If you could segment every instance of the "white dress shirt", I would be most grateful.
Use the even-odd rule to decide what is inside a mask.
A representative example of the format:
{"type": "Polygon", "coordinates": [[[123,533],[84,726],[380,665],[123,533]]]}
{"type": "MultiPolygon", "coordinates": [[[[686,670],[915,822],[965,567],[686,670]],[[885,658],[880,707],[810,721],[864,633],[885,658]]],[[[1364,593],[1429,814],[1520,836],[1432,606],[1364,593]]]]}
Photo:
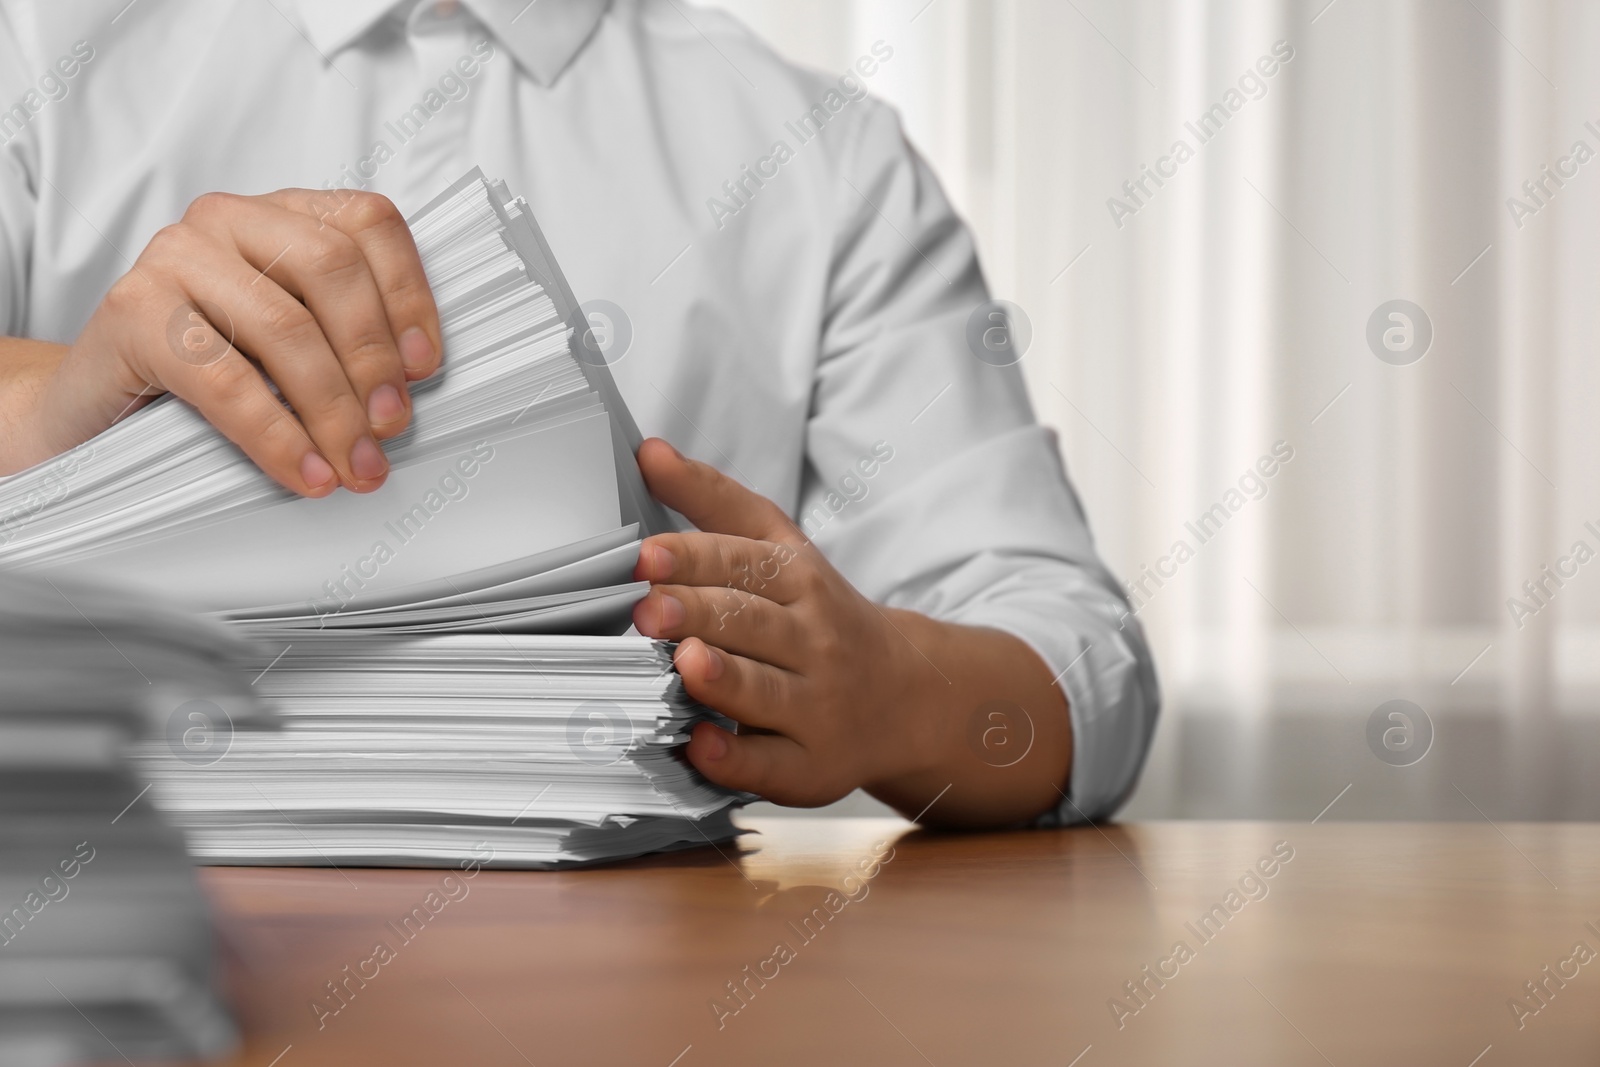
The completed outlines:
{"type": "Polygon", "coordinates": [[[724,470],[785,507],[862,593],[885,603],[1018,635],[1046,661],[1068,698],[1076,748],[1062,821],[1108,815],[1131,791],[1157,721],[1158,689],[1143,633],[1097,553],[1050,433],[1034,421],[1018,369],[975,357],[967,322],[988,297],[970,236],[886,106],[863,94],[883,65],[895,63],[893,42],[880,42],[846,72],[814,73],[789,66],[729,16],[667,0],[472,0],[419,4],[389,0],[0,0],[0,332],[68,343],[151,237],[205,191],[260,193],[284,187],[359,186],[391,196],[408,213],[476,163],[528,199],[580,301],[605,300],[623,312],[603,321],[614,377],[641,428],[724,470]]]}

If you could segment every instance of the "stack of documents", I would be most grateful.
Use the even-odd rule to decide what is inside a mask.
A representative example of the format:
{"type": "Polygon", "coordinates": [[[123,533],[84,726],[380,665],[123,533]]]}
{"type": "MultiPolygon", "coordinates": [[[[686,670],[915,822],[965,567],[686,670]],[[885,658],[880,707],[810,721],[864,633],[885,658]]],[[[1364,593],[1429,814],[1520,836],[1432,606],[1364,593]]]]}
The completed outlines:
{"type": "Polygon", "coordinates": [[[157,736],[187,758],[209,758],[234,729],[261,725],[263,714],[241,670],[246,650],[222,628],[154,606],[147,597],[129,598],[11,574],[0,574],[0,850],[0,1063],[18,1065],[213,1058],[234,1044],[233,1026],[212,994],[213,954],[205,908],[179,833],[165,823],[117,753],[133,735],[157,736]]]}
{"type": "Polygon", "coordinates": [[[607,859],[726,838],[734,831],[727,820],[728,794],[706,783],[671,751],[708,712],[687,699],[664,644],[639,637],[566,637],[481,634],[388,637],[343,632],[292,638],[255,687],[278,708],[286,726],[280,735],[237,736],[232,753],[200,772],[152,748],[146,766],[164,803],[189,830],[191,847],[200,860],[271,864],[289,859],[345,865],[453,865],[470,853],[500,866],[545,866],[607,859]]]}
{"type": "Polygon", "coordinates": [[[623,634],[647,585],[631,580],[641,537],[671,527],[663,509],[648,496],[633,457],[640,436],[601,358],[578,358],[574,343],[588,328],[524,203],[474,170],[409,220],[442,317],[444,369],[413,389],[413,424],[384,445],[392,470],[381,491],[303,500],[278,487],[180,400],[165,397],[54,463],[0,481],[0,562],[58,576],[116,581],[178,599],[256,638],[255,689],[281,712],[282,733],[237,732],[226,757],[200,766],[151,744],[139,751],[159,802],[187,828],[195,854],[211,862],[449,865],[493,847],[491,864],[536,866],[601,860],[728,837],[735,795],[710,786],[672,753],[697,721],[721,719],[688,699],[671,667],[671,646],[623,634]]]}
{"type": "MultiPolygon", "coordinates": [[[[392,471],[380,492],[304,500],[275,485],[185,402],[167,395],[68,454],[0,482],[0,562],[82,577],[105,577],[232,617],[334,616],[367,607],[426,602],[462,578],[494,586],[498,575],[529,576],[668,528],[665,513],[647,494],[633,458],[640,436],[602,360],[575,358],[574,329],[587,329],[524,204],[473,171],[412,219],[413,232],[441,313],[445,351],[443,370],[413,387],[413,424],[384,444],[392,471]]],[[[563,632],[570,614],[519,621],[516,632],[563,632]]],[[[601,599],[629,591],[612,586],[583,588],[584,599],[601,599]]],[[[622,585],[632,568],[602,570],[602,576],[622,585]]]]}

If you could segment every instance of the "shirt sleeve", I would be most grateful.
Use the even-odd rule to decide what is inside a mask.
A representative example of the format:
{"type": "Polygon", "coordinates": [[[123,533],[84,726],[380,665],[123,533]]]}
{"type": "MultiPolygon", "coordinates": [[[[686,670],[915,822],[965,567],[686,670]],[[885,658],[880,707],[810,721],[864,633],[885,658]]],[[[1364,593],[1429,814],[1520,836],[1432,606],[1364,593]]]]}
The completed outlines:
{"type": "MultiPolygon", "coordinates": [[[[1066,476],[1053,434],[1035,421],[1018,368],[977,358],[980,341],[969,342],[969,320],[989,299],[970,234],[951,208],[931,171],[906,142],[892,110],[865,99],[853,146],[841,155],[836,202],[838,219],[811,411],[799,515],[801,528],[864,594],[883,603],[959,623],[999,629],[1019,637],[1045,661],[1068,701],[1075,746],[1067,798],[1036,823],[1064,824],[1108,817],[1130,794],[1148,750],[1159,708],[1158,686],[1145,636],[1116,582],[1098,557],[1081,507],[1066,476]]],[[[977,336],[989,323],[986,311],[977,315],[977,336]]]]}
{"type": "Polygon", "coordinates": [[[0,5],[0,336],[25,337],[31,249],[34,236],[36,197],[29,171],[33,140],[28,126],[32,116],[28,83],[21,72],[34,69],[34,62],[24,49],[9,8],[0,5]]]}

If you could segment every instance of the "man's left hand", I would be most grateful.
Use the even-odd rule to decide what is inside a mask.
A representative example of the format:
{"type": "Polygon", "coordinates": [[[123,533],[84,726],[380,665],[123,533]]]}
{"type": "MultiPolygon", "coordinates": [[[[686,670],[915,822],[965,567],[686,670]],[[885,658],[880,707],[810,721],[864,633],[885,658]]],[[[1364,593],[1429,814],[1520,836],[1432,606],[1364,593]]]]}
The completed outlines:
{"type": "MultiPolygon", "coordinates": [[[[738,735],[706,722],[697,726],[687,747],[687,759],[710,781],[792,806],[819,806],[861,787],[905,814],[946,825],[987,826],[1015,823],[1061,802],[1073,752],[1067,705],[1043,661],[1020,639],[995,629],[965,626],[875,604],[853,588],[778,506],[703,463],[688,460],[662,440],[642,444],[637,459],[652,495],[688,518],[700,531],[657,535],[645,540],[634,576],[653,585],[634,610],[635,624],[645,636],[680,642],[674,662],[690,696],[739,723],[738,735]],[[973,723],[997,702],[1016,711],[1017,743],[1003,761],[973,742],[973,723]]],[[[986,738],[995,732],[985,717],[975,735],[986,738]]]]}
{"type": "Polygon", "coordinates": [[[654,585],[633,611],[641,634],[680,642],[675,663],[691,696],[757,732],[733,734],[707,722],[696,727],[687,757],[707,778],[723,786],[755,792],[784,805],[815,806],[834,801],[865,783],[913,770],[905,727],[895,719],[906,711],[905,654],[916,655],[877,606],[863,596],[832,566],[779,507],[707,465],[685,459],[662,440],[650,440],[640,449],[639,460],[652,493],[705,532],[655,535],[643,544],[635,576],[654,585]]]}

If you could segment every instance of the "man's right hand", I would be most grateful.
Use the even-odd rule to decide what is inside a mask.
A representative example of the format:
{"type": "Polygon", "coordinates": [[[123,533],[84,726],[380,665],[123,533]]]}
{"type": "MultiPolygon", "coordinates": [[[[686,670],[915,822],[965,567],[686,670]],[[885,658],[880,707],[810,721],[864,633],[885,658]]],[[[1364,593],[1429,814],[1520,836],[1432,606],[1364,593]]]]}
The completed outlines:
{"type": "Polygon", "coordinates": [[[405,429],[412,413],[408,384],[436,371],[442,350],[438,312],[409,229],[389,199],[369,193],[288,189],[256,197],[211,193],[193,202],[181,221],[158,232],[130,271],[115,283],[80,335],[40,386],[28,417],[37,419],[32,433],[12,434],[0,469],[18,470],[84,442],[164,391],[185,399],[282,486],[306,496],[324,496],[341,485],[360,493],[378,488],[389,468],[379,443],[405,429]]]}

